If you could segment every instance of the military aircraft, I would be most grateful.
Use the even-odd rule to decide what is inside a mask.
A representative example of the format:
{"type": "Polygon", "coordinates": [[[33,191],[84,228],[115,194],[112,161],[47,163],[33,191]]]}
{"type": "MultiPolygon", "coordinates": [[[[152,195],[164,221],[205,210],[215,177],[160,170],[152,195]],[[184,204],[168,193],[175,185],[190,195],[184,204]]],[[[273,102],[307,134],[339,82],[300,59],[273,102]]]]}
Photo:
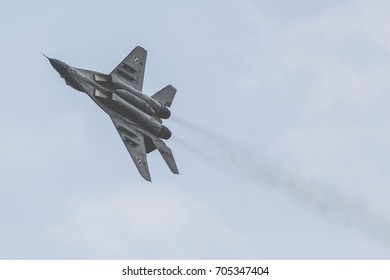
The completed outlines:
{"type": "Polygon", "coordinates": [[[109,75],[97,72],[73,67],[57,59],[50,58],[43,54],[68,85],[77,90],[85,93],[104,111],[109,115],[137,168],[142,177],[147,181],[151,181],[147,160],[147,154],[151,152],[157,148],[163,158],[170,169],[174,174],[179,174],[171,149],[159,138],[168,139],[171,137],[171,132],[167,127],[162,124],[162,119],[168,119],[171,114],[169,109],[176,94],[176,90],[171,84],[165,87],[152,96],[148,96],[142,92],[146,61],[147,55],[147,51],[138,45],[109,75]]]}

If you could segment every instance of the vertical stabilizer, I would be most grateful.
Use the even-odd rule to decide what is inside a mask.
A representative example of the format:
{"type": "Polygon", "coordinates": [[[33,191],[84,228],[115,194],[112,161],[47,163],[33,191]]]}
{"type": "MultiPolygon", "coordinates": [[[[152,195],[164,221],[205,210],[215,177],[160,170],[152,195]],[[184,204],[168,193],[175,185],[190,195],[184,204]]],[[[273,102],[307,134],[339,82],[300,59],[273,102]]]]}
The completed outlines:
{"type": "Polygon", "coordinates": [[[163,105],[167,107],[170,107],[172,103],[175,96],[177,90],[171,85],[169,85],[162,89],[152,96],[153,99],[157,101],[163,105]]]}

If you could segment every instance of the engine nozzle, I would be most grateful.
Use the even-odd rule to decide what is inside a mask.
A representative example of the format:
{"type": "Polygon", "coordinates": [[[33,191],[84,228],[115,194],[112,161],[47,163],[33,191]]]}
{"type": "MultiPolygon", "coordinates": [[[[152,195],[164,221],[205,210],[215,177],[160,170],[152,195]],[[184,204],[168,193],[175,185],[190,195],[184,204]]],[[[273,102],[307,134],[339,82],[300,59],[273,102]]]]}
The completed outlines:
{"type": "Polygon", "coordinates": [[[167,119],[171,116],[171,112],[170,111],[167,107],[163,106],[162,106],[160,111],[158,113],[158,117],[162,118],[163,119],[167,119]]]}
{"type": "Polygon", "coordinates": [[[167,139],[166,140],[170,138],[172,134],[171,132],[166,126],[162,125],[161,131],[160,131],[158,136],[163,139],[167,139]]]}

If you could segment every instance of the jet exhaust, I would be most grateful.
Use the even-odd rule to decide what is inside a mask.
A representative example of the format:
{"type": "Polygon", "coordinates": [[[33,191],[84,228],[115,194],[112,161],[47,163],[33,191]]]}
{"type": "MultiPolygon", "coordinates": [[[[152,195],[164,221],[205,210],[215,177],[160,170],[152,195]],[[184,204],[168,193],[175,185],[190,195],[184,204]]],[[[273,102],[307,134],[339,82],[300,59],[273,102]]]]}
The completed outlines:
{"type": "Polygon", "coordinates": [[[215,133],[202,126],[183,119],[175,118],[171,118],[175,123],[183,129],[193,133],[193,137],[186,140],[178,138],[174,139],[177,144],[195,156],[213,164],[223,170],[230,175],[249,180],[269,189],[280,192],[294,201],[299,203],[311,209],[332,221],[339,222],[388,245],[390,245],[390,225],[388,215],[375,209],[369,202],[359,197],[354,197],[343,193],[341,189],[325,185],[290,173],[283,170],[263,157],[261,161],[245,144],[236,142],[215,133]]]}

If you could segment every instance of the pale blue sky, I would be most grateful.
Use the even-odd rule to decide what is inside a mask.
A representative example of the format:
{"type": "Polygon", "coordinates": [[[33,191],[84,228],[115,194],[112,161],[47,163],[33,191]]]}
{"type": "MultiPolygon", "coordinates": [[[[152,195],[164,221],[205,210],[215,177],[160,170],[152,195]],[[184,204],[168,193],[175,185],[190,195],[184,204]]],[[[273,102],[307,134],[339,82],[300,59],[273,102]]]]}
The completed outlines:
{"type": "Polygon", "coordinates": [[[0,234],[0,259],[7,259],[177,259],[241,259],[245,258],[268,259],[345,259],[390,258],[389,155],[389,104],[390,42],[388,35],[390,5],[385,1],[284,1],[198,1],[190,3],[181,1],[69,1],[65,2],[41,1],[5,1],[0,12],[3,40],[0,54],[3,104],[0,115],[0,216],[2,223],[0,234]],[[170,83],[179,90],[172,109],[174,119],[165,121],[174,134],[167,144],[172,147],[181,175],[172,175],[158,153],[148,155],[153,183],[145,182],[138,174],[109,118],[87,97],[66,86],[40,52],[77,67],[109,72],[137,45],[143,46],[148,52],[144,91],[150,95],[170,83]]]}

